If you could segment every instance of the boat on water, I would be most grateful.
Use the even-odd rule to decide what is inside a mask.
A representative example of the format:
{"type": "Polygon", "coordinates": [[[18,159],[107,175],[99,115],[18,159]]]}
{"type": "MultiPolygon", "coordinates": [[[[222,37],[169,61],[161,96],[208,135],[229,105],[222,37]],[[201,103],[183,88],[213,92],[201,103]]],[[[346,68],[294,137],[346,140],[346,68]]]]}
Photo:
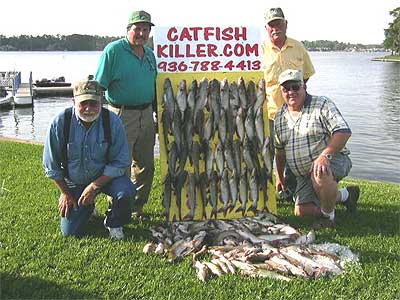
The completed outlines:
{"type": "Polygon", "coordinates": [[[39,81],[40,80],[36,80],[33,84],[34,85],[37,87],[67,87],[71,86],[71,83],[65,82],[65,78],[62,76],[58,78],[54,78],[50,80],[44,78],[39,81]]]}
{"type": "Polygon", "coordinates": [[[9,93],[5,88],[0,86],[0,109],[4,109],[9,108],[12,106],[13,98],[12,94],[9,93]]]}

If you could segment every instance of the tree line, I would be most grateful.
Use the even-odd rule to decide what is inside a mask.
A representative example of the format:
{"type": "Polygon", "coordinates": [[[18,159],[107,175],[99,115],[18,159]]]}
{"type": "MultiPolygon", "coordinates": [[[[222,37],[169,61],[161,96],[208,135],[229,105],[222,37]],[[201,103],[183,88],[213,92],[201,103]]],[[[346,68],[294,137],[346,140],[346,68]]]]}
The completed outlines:
{"type": "Polygon", "coordinates": [[[387,49],[391,50],[393,56],[394,55],[400,55],[400,7],[398,7],[391,11],[390,10],[390,14],[393,18],[393,22],[389,23],[389,27],[388,28],[384,30],[385,35],[384,46],[387,49]]]}
{"type": "MultiPolygon", "coordinates": [[[[6,37],[0,34],[0,51],[102,51],[106,45],[110,42],[120,38],[121,37],[96,36],[76,34],[66,35],[47,35],[37,36],[25,35],[6,37]]],[[[344,43],[336,41],[329,41],[325,40],[311,41],[303,41],[305,47],[311,51],[344,51],[354,49],[354,48],[361,49],[382,48],[382,45],[368,45],[344,43]]],[[[148,44],[153,49],[153,41],[150,37],[148,44]]]]}
{"type": "Polygon", "coordinates": [[[7,37],[3,35],[0,35],[0,51],[102,51],[106,45],[110,42],[120,38],[121,37],[95,36],[78,34],[66,35],[57,35],[55,36],[46,34],[41,36],[24,35],[7,37]]]}
{"type": "MultiPolygon", "coordinates": [[[[66,35],[45,35],[40,36],[24,35],[8,37],[0,34],[0,51],[102,51],[108,43],[122,37],[96,36],[78,34],[66,35]]],[[[385,38],[382,45],[373,45],[353,44],[326,40],[308,41],[306,40],[302,42],[309,51],[336,51],[363,50],[378,50],[384,48],[391,51],[393,55],[400,55],[400,7],[397,7],[388,13],[393,17],[393,22],[390,22],[388,28],[384,30],[385,38]]],[[[150,38],[148,44],[153,49],[153,39],[150,38]]]]}

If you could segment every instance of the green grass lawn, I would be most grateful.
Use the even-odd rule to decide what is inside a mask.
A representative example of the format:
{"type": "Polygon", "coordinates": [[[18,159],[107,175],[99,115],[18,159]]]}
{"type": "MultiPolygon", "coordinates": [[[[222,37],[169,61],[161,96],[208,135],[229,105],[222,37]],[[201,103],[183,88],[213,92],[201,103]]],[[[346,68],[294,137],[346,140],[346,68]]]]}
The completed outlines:
{"type": "MultiPolygon", "coordinates": [[[[350,218],[342,208],[337,209],[338,227],[317,232],[317,242],[333,242],[348,246],[359,255],[361,268],[352,270],[334,278],[313,280],[297,279],[290,282],[283,282],[270,279],[258,279],[235,275],[228,275],[217,278],[213,276],[206,285],[197,279],[189,257],[173,265],[155,254],[144,255],[142,251],[144,245],[151,240],[151,234],[147,229],[162,222],[161,213],[161,202],[162,192],[159,175],[155,179],[151,198],[144,210],[152,216],[149,221],[135,221],[125,229],[127,239],[123,241],[111,241],[106,230],[102,225],[102,218],[94,219],[90,225],[89,235],[84,238],[65,238],[60,234],[57,204],[59,193],[53,182],[45,177],[41,164],[42,146],[22,144],[11,142],[0,142],[0,288],[0,299],[292,299],[400,299],[400,189],[398,185],[352,179],[346,180],[344,184],[359,184],[362,190],[358,215],[350,218]]],[[[298,227],[304,232],[310,228],[312,219],[300,220],[293,217],[292,204],[281,204],[277,211],[284,221],[298,227]]],[[[102,196],[97,206],[103,214],[106,209],[106,200],[102,196]]],[[[155,174],[159,174],[159,160],[155,174]]]]}

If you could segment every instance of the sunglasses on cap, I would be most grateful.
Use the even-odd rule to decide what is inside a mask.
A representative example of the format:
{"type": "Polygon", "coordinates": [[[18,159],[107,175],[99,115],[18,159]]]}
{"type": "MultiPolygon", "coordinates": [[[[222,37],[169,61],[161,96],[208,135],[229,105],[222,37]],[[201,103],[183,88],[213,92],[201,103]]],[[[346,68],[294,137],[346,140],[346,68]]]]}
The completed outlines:
{"type": "Polygon", "coordinates": [[[299,90],[303,84],[299,82],[294,82],[290,83],[285,83],[281,85],[282,90],[285,92],[289,92],[290,90],[295,91],[299,91],[299,90]]]}

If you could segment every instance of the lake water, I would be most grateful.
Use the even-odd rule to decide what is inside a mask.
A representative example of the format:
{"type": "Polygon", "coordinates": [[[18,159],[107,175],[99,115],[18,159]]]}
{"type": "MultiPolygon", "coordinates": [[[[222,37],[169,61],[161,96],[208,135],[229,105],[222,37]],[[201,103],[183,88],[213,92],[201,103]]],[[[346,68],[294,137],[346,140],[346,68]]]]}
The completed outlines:
{"type": "MultiPolygon", "coordinates": [[[[335,102],[352,128],[353,134],[347,146],[352,152],[353,167],[350,176],[354,178],[400,183],[400,63],[376,62],[370,60],[374,57],[386,55],[383,53],[311,52],[310,54],[317,73],[308,81],[308,90],[311,94],[328,96],[335,102]]],[[[38,79],[64,76],[67,82],[73,82],[95,72],[101,52],[0,52],[0,71],[17,70],[22,72],[22,81],[26,82],[31,70],[34,80],[38,79]]],[[[42,142],[49,122],[54,115],[71,104],[71,100],[67,98],[44,98],[35,100],[33,108],[20,108],[0,111],[0,136],[32,140],[42,142]]],[[[158,146],[156,151],[158,155],[158,146]]]]}

